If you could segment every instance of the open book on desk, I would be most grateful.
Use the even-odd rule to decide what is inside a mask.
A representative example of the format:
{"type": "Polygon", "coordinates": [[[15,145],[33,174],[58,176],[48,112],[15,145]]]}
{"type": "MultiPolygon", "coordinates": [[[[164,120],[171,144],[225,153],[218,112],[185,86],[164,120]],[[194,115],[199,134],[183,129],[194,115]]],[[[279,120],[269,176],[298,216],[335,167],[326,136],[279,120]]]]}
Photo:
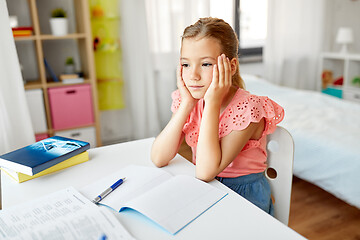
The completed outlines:
{"type": "Polygon", "coordinates": [[[0,238],[9,240],[28,239],[36,239],[40,240],[55,239],[78,240],[78,239],[97,240],[102,236],[105,235],[110,239],[135,240],[119,222],[111,211],[105,208],[99,208],[72,187],[67,188],[21,204],[0,211],[0,238]]]}
{"type": "Polygon", "coordinates": [[[125,177],[124,183],[117,188],[102,200],[100,203],[120,212],[128,208],[134,209],[155,222],[172,234],[176,234],[178,232],[215,204],[228,194],[225,192],[191,176],[179,175],[173,176],[164,170],[158,168],[130,165],[113,174],[83,188],[79,190],[84,196],[91,200],[93,199],[119,179],[125,177]]]}

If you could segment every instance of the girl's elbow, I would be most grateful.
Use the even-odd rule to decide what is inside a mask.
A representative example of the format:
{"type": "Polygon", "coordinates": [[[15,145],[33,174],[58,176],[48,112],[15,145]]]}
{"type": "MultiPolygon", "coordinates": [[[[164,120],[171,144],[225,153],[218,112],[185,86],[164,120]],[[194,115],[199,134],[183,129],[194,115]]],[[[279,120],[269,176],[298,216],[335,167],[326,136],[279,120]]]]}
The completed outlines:
{"type": "Polygon", "coordinates": [[[216,176],[217,175],[209,171],[196,171],[196,178],[205,182],[209,182],[213,180],[216,176]]]}
{"type": "Polygon", "coordinates": [[[152,160],[152,161],[156,167],[160,168],[166,166],[167,164],[162,163],[164,162],[155,161],[157,160],[152,160]]]}
{"type": "Polygon", "coordinates": [[[151,156],[151,159],[155,166],[160,168],[161,167],[165,166],[158,158],[151,156]]]}
{"type": "Polygon", "coordinates": [[[151,155],[151,159],[152,161],[155,165],[155,166],[160,168],[168,165],[169,161],[169,160],[164,159],[164,158],[157,154],[152,153],[151,155]]]}
{"type": "Polygon", "coordinates": [[[159,168],[164,167],[168,165],[167,163],[163,163],[154,161],[152,162],[156,165],[155,166],[159,168]]]}
{"type": "Polygon", "coordinates": [[[209,182],[215,179],[213,178],[212,178],[204,176],[197,176],[196,178],[200,180],[205,182],[209,182]]]}

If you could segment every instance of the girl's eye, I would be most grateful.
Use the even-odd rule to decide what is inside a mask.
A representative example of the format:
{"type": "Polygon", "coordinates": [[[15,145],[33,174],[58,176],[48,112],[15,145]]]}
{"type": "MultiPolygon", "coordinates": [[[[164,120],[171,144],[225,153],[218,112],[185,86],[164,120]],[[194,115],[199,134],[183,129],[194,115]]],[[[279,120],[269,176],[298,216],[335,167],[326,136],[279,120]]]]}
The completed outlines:
{"type": "Polygon", "coordinates": [[[189,64],[185,63],[184,64],[183,62],[182,67],[189,67],[189,64]]]}
{"type": "Polygon", "coordinates": [[[210,63],[203,63],[202,66],[207,67],[209,67],[213,65],[210,63]]]}

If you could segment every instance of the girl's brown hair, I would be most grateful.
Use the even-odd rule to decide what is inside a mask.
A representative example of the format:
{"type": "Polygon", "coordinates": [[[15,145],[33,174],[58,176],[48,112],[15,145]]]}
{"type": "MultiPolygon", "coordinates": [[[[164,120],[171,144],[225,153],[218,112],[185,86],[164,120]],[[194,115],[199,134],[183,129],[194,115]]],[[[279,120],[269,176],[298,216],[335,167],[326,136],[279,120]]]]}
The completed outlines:
{"type": "MultiPolygon", "coordinates": [[[[186,38],[195,38],[195,37],[199,39],[207,37],[213,38],[218,40],[222,49],[223,53],[230,59],[237,59],[238,55],[238,48],[239,42],[237,37],[234,31],[230,25],[221,19],[208,17],[209,18],[200,18],[196,23],[185,28],[184,32],[182,36],[182,40],[186,38]]],[[[240,75],[239,68],[239,64],[237,64],[235,73],[232,77],[232,84],[245,90],[245,85],[240,75]]]]}

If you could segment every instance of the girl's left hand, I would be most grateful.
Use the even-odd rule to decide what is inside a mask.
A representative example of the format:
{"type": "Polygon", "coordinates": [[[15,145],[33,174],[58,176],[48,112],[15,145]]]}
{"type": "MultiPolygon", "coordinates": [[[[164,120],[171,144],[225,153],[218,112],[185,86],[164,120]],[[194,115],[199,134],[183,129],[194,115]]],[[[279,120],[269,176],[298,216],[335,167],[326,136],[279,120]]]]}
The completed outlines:
{"type": "Polygon", "coordinates": [[[232,84],[232,80],[230,60],[224,55],[226,54],[223,54],[218,57],[218,64],[213,65],[213,76],[212,81],[210,85],[205,94],[204,98],[205,102],[212,102],[214,101],[221,105],[222,101],[229,91],[230,88],[232,84]]]}

